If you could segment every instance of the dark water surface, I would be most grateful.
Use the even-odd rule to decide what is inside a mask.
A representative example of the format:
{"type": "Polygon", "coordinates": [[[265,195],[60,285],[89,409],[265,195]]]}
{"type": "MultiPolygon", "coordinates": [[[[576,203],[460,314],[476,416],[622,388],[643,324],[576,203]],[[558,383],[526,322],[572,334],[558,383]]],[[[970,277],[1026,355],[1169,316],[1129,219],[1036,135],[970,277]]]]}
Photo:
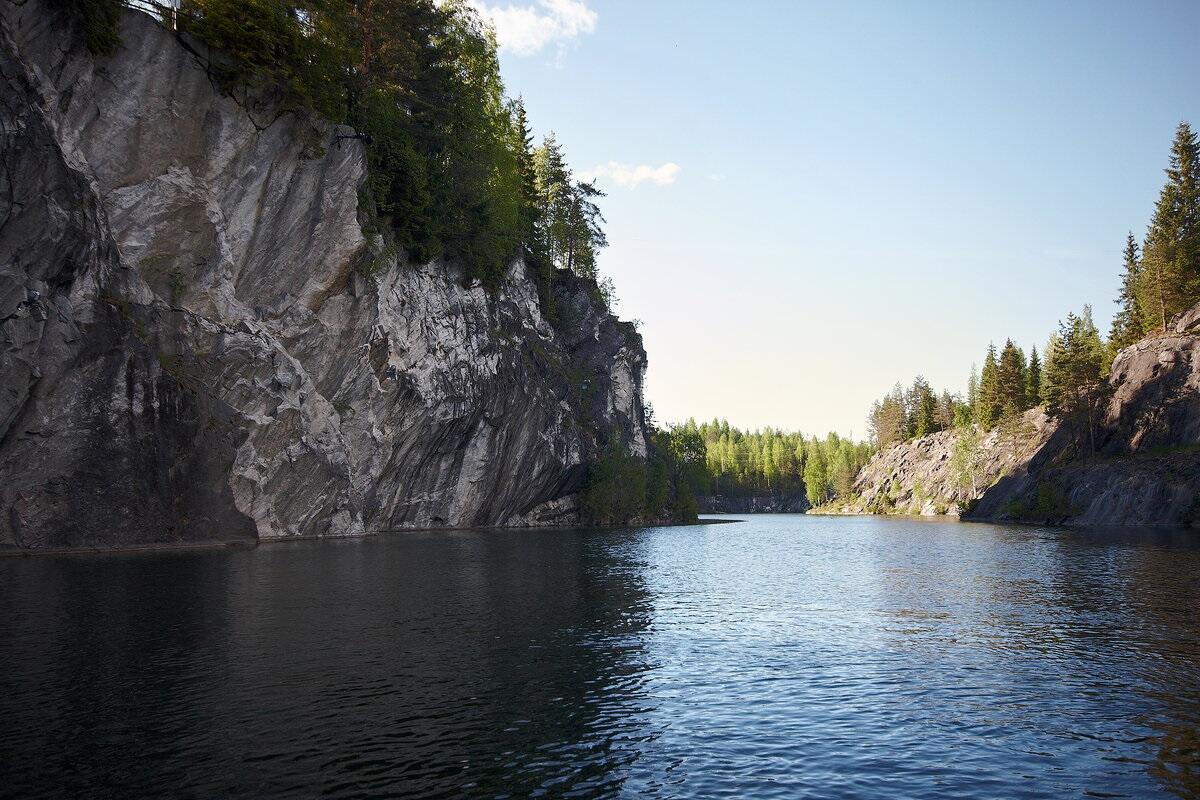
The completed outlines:
{"type": "Polygon", "coordinates": [[[1200,796],[1200,534],[1083,532],[864,518],[753,515],[743,524],[613,531],[458,532],[270,545],[248,550],[0,559],[0,794],[19,796],[511,796],[959,797],[1200,796]]]}

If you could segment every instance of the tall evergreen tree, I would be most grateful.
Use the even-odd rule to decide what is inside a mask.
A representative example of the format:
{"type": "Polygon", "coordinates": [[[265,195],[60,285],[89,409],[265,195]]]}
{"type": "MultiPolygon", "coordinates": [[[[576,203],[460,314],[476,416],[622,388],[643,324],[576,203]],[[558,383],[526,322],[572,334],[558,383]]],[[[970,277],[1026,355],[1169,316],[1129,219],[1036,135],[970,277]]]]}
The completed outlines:
{"type": "Polygon", "coordinates": [[[1138,286],[1141,279],[1141,262],[1138,243],[1130,231],[1127,238],[1123,254],[1123,267],[1121,287],[1116,302],[1119,308],[1113,320],[1110,333],[1109,344],[1112,354],[1136,342],[1145,331],[1146,327],[1138,297],[1138,286]]]}
{"type": "Polygon", "coordinates": [[[909,410],[909,423],[908,436],[918,438],[925,436],[938,430],[936,418],[937,410],[937,402],[936,397],[927,380],[922,376],[917,376],[909,393],[907,403],[909,410]]]}
{"type": "Polygon", "coordinates": [[[975,418],[979,425],[986,430],[992,428],[999,419],[1002,408],[999,392],[997,371],[998,367],[996,349],[994,344],[989,344],[980,378],[976,399],[976,407],[975,418]]]}
{"type": "Polygon", "coordinates": [[[978,421],[976,415],[976,410],[978,403],[979,376],[976,365],[973,361],[971,368],[968,381],[966,403],[969,408],[972,418],[978,421]]]}
{"type": "Polygon", "coordinates": [[[1086,445],[1094,451],[1095,419],[1103,393],[1104,345],[1092,320],[1090,308],[1086,307],[1081,315],[1068,314],[1066,321],[1060,323],[1052,360],[1048,361],[1045,376],[1049,409],[1053,413],[1061,415],[1074,430],[1077,448],[1086,445]]]}
{"type": "Polygon", "coordinates": [[[1058,349],[1059,339],[1056,331],[1049,336],[1043,351],[1043,360],[1041,384],[1039,394],[1039,401],[1049,407],[1051,404],[1051,395],[1052,391],[1047,377],[1054,368],[1055,355],[1058,349]]]}
{"type": "Polygon", "coordinates": [[[1000,417],[1014,417],[1026,408],[1026,380],[1024,355],[1011,339],[1007,339],[996,366],[996,404],[1000,417]]]}
{"type": "Polygon", "coordinates": [[[1031,407],[1040,403],[1041,399],[1042,367],[1036,345],[1031,350],[1026,373],[1026,382],[1025,393],[1027,406],[1031,407]]]}
{"type": "Polygon", "coordinates": [[[1136,300],[1141,307],[1144,327],[1166,326],[1172,316],[1200,299],[1200,146],[1194,133],[1186,122],[1180,122],[1172,145],[1169,166],[1165,171],[1167,179],[1160,193],[1143,247],[1136,300]]]}

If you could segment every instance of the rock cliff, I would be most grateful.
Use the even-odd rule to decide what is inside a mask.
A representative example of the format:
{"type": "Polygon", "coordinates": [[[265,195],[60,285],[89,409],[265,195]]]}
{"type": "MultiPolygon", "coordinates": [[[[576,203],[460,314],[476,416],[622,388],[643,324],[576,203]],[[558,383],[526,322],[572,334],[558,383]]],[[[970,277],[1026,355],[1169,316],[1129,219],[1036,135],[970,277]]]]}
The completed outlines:
{"type": "Polygon", "coordinates": [[[1151,336],[1121,351],[1114,360],[1108,384],[1109,396],[1095,432],[1095,455],[1082,459],[1073,458],[1072,431],[1062,426],[1026,463],[988,488],[968,518],[1061,523],[1075,525],[1194,525],[1200,522],[1200,304],[1177,317],[1162,335],[1151,336]]]}
{"type": "Polygon", "coordinates": [[[1113,363],[1107,385],[1107,399],[1095,429],[1095,454],[1080,458],[1074,441],[1078,433],[1034,408],[1019,421],[978,436],[971,447],[961,447],[961,434],[951,430],[897,445],[875,456],[856,478],[854,499],[819,509],[825,513],[962,514],[964,519],[1032,522],[1087,526],[1180,526],[1200,523],[1200,308],[1200,304],[1174,319],[1165,334],[1151,336],[1118,353],[1113,363]]]}
{"type": "Polygon", "coordinates": [[[965,434],[950,430],[895,445],[873,457],[855,479],[853,497],[821,507],[817,513],[850,514],[877,513],[915,515],[957,515],[981,496],[995,481],[1021,467],[1050,437],[1058,427],[1041,411],[1034,408],[1014,423],[985,433],[976,431],[965,434]]]}
{"type": "Polygon", "coordinates": [[[589,461],[614,435],[632,454],[646,454],[641,382],[647,360],[636,330],[610,316],[587,282],[560,274],[552,321],[541,313],[535,285],[518,260],[495,291],[467,283],[451,264],[411,264],[364,237],[357,194],[365,171],[363,150],[351,132],[309,117],[247,108],[216,89],[194,52],[144,13],[124,12],[121,48],[111,57],[93,58],[48,4],[2,0],[0,15],[0,545],[28,549],[347,535],[411,527],[566,524],[577,520],[575,500],[589,461]]]}

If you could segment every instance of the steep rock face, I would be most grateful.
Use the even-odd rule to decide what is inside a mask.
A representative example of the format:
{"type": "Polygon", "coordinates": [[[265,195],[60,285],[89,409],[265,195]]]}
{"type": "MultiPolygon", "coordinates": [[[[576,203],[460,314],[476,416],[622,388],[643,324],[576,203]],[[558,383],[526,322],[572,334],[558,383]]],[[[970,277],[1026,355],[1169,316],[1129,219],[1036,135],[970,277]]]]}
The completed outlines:
{"type": "Polygon", "coordinates": [[[1190,526],[1200,522],[1200,304],[1173,320],[1166,334],[1150,337],[1121,351],[1114,360],[1108,382],[1108,399],[1095,430],[1095,455],[1078,459],[1080,431],[1049,418],[1039,409],[1028,411],[1019,425],[998,428],[980,439],[969,462],[975,486],[966,481],[961,461],[953,460],[960,434],[950,430],[898,445],[874,457],[856,479],[854,500],[817,509],[822,513],[884,513],[929,514],[964,511],[963,519],[1034,522],[1085,526],[1190,526]]]}
{"type": "Polygon", "coordinates": [[[121,48],[110,58],[92,58],[49,5],[0,3],[0,159],[0,545],[35,548],[340,535],[407,527],[571,523],[586,461],[612,436],[634,453],[645,454],[641,389],[646,360],[637,331],[607,314],[584,282],[560,276],[554,322],[544,319],[533,282],[516,261],[498,291],[468,284],[447,264],[406,264],[367,242],[360,227],[357,193],[365,172],[361,144],[318,120],[246,107],[215,90],[199,58],[144,13],[123,14],[121,48]]]}
{"type": "Polygon", "coordinates": [[[818,513],[891,513],[917,515],[958,515],[962,509],[977,499],[998,479],[1021,468],[1053,434],[1057,425],[1039,410],[1035,409],[1028,412],[1016,423],[984,433],[975,433],[976,441],[956,458],[960,445],[961,432],[949,430],[895,445],[873,457],[855,479],[853,499],[823,506],[818,513]]]}
{"type": "Polygon", "coordinates": [[[1200,304],[1177,317],[1166,334],[1145,339],[1120,352],[1114,360],[1109,380],[1110,396],[1096,431],[1096,457],[1073,459],[1075,432],[1064,427],[1021,469],[999,481],[982,498],[970,516],[976,518],[1058,522],[1075,525],[1191,525],[1200,522],[1200,304]]]}

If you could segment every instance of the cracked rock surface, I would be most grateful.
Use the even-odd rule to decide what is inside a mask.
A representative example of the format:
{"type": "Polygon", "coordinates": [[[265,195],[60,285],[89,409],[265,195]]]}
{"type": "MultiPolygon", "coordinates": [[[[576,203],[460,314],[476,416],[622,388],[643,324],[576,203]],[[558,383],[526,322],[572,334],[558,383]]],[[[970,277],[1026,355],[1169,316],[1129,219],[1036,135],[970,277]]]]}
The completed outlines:
{"type": "Polygon", "coordinates": [[[519,260],[496,291],[468,285],[452,266],[386,257],[366,240],[359,223],[358,192],[366,169],[361,145],[318,119],[248,108],[215,89],[195,51],[143,13],[122,14],[122,47],[111,57],[93,58],[49,4],[3,0],[0,14],[0,546],[29,549],[161,544],[356,534],[401,528],[572,524],[586,463],[615,437],[633,454],[646,454],[642,388],[646,357],[637,330],[608,313],[585,281],[559,274],[552,320],[543,315],[534,283],[519,260]],[[358,267],[375,259],[371,280],[358,267]]]}

